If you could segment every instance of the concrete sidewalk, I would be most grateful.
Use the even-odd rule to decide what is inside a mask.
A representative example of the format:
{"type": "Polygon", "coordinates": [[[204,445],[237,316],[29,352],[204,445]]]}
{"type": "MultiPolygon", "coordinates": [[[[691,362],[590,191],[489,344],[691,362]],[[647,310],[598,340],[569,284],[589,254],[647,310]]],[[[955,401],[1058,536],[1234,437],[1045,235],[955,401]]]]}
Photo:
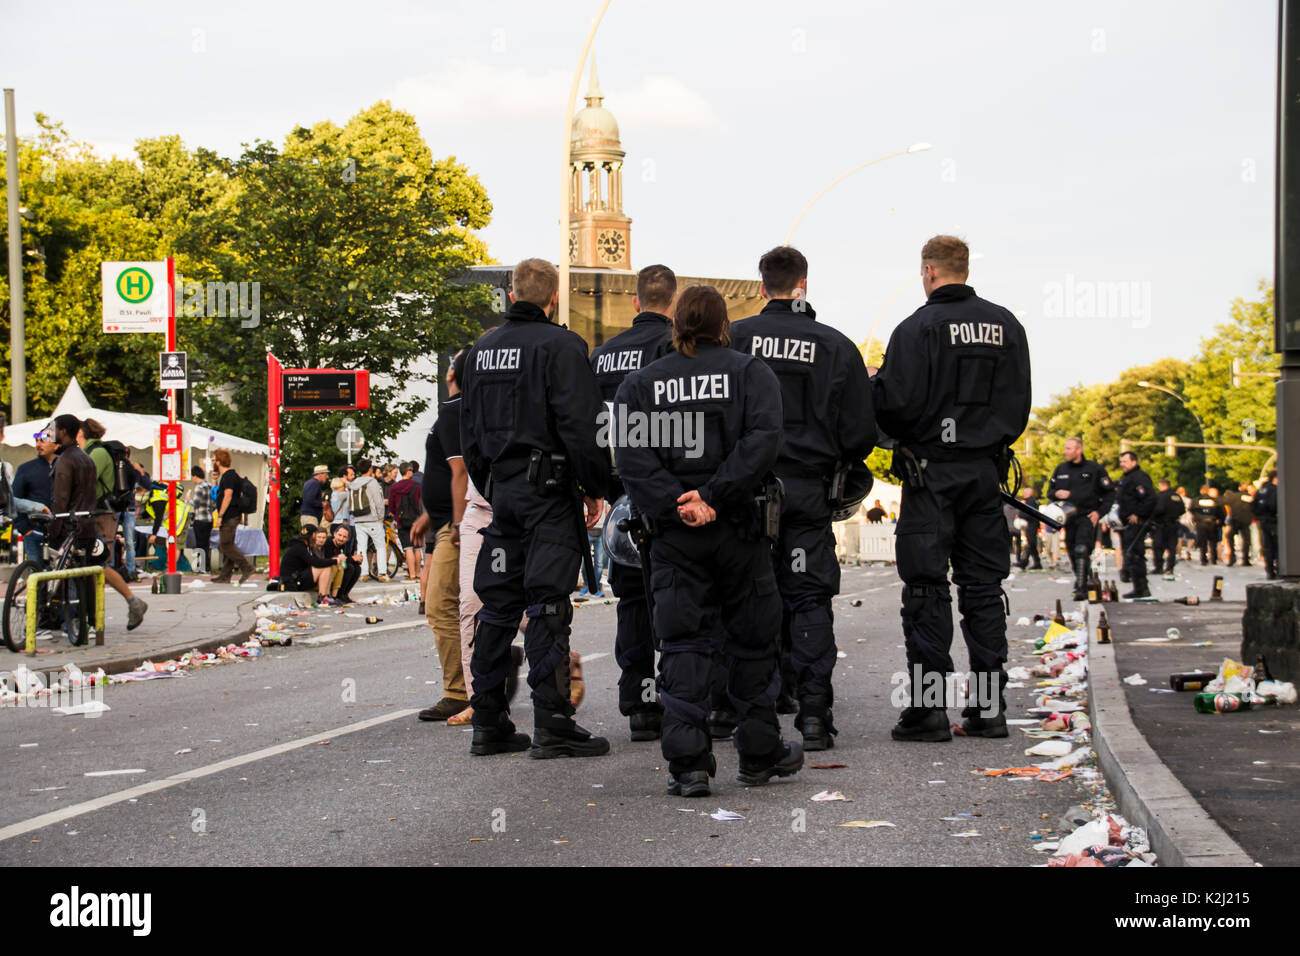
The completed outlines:
{"type": "MultiPolygon", "coordinates": [[[[10,651],[0,641],[0,670],[10,670],[23,665],[37,672],[58,671],[65,663],[74,663],[85,673],[101,668],[110,674],[133,670],[144,660],[161,661],[176,658],[192,649],[206,652],[229,643],[242,643],[255,631],[255,604],[262,598],[293,599],[293,592],[266,592],[266,574],[258,574],[243,586],[209,583],[207,575],[184,575],[180,595],[151,594],[149,579],[131,586],[133,592],[150,606],[141,624],[131,632],[126,631],[127,614],[126,601],[109,587],[105,594],[105,636],[103,646],[72,647],[62,635],[46,640],[38,633],[36,658],[10,651]]],[[[403,580],[391,584],[359,583],[353,590],[354,599],[376,594],[401,594],[405,588],[418,589],[418,585],[403,580]]],[[[305,601],[315,600],[313,595],[298,594],[305,601]]]]}
{"type": "Polygon", "coordinates": [[[1170,691],[1171,674],[1200,670],[1216,672],[1225,656],[1241,662],[1243,600],[1207,602],[1214,573],[1225,575],[1225,598],[1243,598],[1245,585],[1263,578],[1259,569],[1180,567],[1178,583],[1151,581],[1159,604],[1131,603],[1086,606],[1093,631],[1099,611],[1105,609],[1112,632],[1111,646],[1092,644],[1091,683],[1095,742],[1101,764],[1126,815],[1149,827],[1153,844],[1167,840],[1161,862],[1188,865],[1300,865],[1300,843],[1292,836],[1300,800],[1300,713],[1294,705],[1220,715],[1198,713],[1193,707],[1194,693],[1170,691]],[[1203,603],[1193,608],[1171,602],[1173,595],[1197,594],[1203,603]],[[1135,685],[1122,680],[1139,674],[1147,683],[1135,685]],[[1178,629],[1176,639],[1167,641],[1171,627],[1178,629]]]}

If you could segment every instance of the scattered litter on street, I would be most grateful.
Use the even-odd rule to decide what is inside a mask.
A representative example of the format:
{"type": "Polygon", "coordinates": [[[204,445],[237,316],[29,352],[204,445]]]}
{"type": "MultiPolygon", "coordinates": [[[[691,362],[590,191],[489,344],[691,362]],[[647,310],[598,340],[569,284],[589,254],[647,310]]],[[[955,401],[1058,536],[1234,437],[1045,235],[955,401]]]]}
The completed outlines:
{"type": "Polygon", "coordinates": [[[1131,686],[1143,686],[1148,683],[1141,675],[1136,673],[1123,678],[1123,682],[1131,686]]]}
{"type": "Polygon", "coordinates": [[[858,820],[838,825],[843,828],[860,828],[864,829],[883,828],[896,828],[895,824],[891,822],[882,820],[872,820],[864,821],[858,820]]]}
{"type": "Polygon", "coordinates": [[[828,791],[824,790],[812,796],[810,799],[815,802],[844,801],[849,800],[840,791],[828,791]]]}
{"type": "Polygon", "coordinates": [[[741,814],[720,808],[709,816],[716,821],[733,821],[746,819],[741,814]]]}

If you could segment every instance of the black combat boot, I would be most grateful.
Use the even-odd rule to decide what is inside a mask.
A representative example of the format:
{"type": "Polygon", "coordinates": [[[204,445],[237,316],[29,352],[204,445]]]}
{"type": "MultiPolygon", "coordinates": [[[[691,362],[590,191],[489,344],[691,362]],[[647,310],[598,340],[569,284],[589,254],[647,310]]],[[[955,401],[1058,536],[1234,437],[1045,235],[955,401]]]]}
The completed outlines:
{"type": "Polygon", "coordinates": [[[588,757],[606,755],[609,751],[609,743],[605,738],[594,736],[572,721],[568,721],[568,727],[557,727],[535,726],[530,756],[535,759],[547,759],[561,757],[588,757]]]}
{"type": "Polygon", "coordinates": [[[950,741],[952,737],[951,729],[945,709],[930,707],[908,707],[903,711],[899,721],[892,729],[891,738],[898,741],[913,741],[936,742],[950,741]]]}
{"type": "Polygon", "coordinates": [[[801,769],[803,764],[803,746],[798,740],[783,744],[780,752],[769,760],[758,763],[751,763],[742,759],[737,777],[738,782],[747,786],[755,786],[764,784],[774,777],[784,777],[793,775],[801,769]]]}
{"type": "Polygon", "coordinates": [[[523,751],[529,748],[531,741],[528,735],[518,732],[506,713],[501,712],[497,720],[489,723],[474,722],[471,754],[477,756],[523,751]]]}
{"type": "Polygon", "coordinates": [[[835,735],[837,731],[833,724],[832,714],[827,697],[823,695],[812,695],[801,700],[799,716],[795,719],[795,727],[801,731],[803,738],[803,750],[808,751],[821,751],[833,748],[835,735]]]}
{"type": "Polygon", "coordinates": [[[709,796],[711,792],[708,779],[716,775],[717,764],[715,756],[709,753],[709,765],[707,769],[685,771],[678,773],[670,773],[670,781],[667,788],[667,794],[673,796],[680,796],[688,798],[709,796]]]}
{"type": "Polygon", "coordinates": [[[629,715],[631,741],[649,741],[659,739],[661,735],[662,719],[662,709],[638,711],[629,715]]]}

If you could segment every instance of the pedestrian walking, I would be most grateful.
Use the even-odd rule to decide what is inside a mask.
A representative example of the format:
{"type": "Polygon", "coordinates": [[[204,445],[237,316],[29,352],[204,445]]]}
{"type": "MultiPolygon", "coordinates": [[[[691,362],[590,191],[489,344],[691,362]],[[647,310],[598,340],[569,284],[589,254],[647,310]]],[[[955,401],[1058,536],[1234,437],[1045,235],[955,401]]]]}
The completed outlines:
{"type": "Polygon", "coordinates": [[[195,484],[189,496],[189,502],[196,547],[202,555],[202,566],[196,570],[209,573],[211,566],[211,537],[213,525],[213,509],[211,495],[212,487],[206,479],[203,468],[195,464],[190,471],[195,484]]]}
{"type": "Polygon", "coordinates": [[[221,566],[218,574],[209,579],[215,583],[230,583],[235,569],[240,571],[239,585],[243,585],[254,573],[254,567],[236,544],[236,532],[241,522],[243,501],[241,477],[233,470],[231,453],[226,449],[218,449],[213,456],[219,476],[217,487],[218,499],[214,517],[219,524],[219,552],[221,556],[221,566]]]}
{"type": "Polygon", "coordinates": [[[1169,479],[1161,479],[1157,484],[1156,505],[1152,518],[1155,527],[1154,560],[1155,573],[1163,573],[1165,580],[1174,580],[1173,570],[1178,558],[1178,544],[1182,519],[1185,513],[1185,504],[1180,494],[1172,489],[1169,479]]]}
{"type": "Polygon", "coordinates": [[[375,475],[375,469],[369,458],[362,458],[355,463],[359,474],[349,485],[349,507],[357,540],[358,553],[362,556],[362,574],[367,574],[369,548],[373,546],[375,554],[375,568],[369,571],[370,575],[382,582],[389,582],[389,577],[386,571],[387,545],[383,524],[385,503],[381,486],[375,475]]]}
{"type": "Polygon", "coordinates": [[[1272,469],[1251,502],[1252,512],[1259,524],[1261,535],[1261,550],[1268,580],[1274,580],[1278,575],[1278,548],[1279,544],[1277,522],[1277,471],[1272,469]]]}
{"type": "Polygon", "coordinates": [[[423,546],[416,547],[411,538],[411,530],[423,511],[420,499],[421,487],[414,479],[414,462],[403,462],[402,478],[392,485],[387,496],[388,511],[397,527],[399,541],[405,557],[408,581],[419,581],[423,546]]]}
{"type": "Polygon", "coordinates": [[[1208,485],[1203,485],[1197,498],[1193,500],[1189,508],[1195,527],[1195,548],[1199,553],[1201,566],[1212,564],[1217,565],[1219,561],[1219,547],[1226,514],[1217,496],[1217,490],[1208,485]]]}

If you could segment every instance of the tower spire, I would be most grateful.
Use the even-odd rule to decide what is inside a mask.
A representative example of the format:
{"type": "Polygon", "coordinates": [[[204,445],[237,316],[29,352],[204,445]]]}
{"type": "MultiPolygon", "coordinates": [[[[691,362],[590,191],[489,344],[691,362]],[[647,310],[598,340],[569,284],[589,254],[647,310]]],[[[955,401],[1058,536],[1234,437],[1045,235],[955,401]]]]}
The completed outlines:
{"type": "Polygon", "coordinates": [[[599,106],[603,99],[603,95],[599,87],[595,51],[593,50],[591,54],[591,66],[589,80],[589,88],[585,95],[587,106],[599,106]]]}

